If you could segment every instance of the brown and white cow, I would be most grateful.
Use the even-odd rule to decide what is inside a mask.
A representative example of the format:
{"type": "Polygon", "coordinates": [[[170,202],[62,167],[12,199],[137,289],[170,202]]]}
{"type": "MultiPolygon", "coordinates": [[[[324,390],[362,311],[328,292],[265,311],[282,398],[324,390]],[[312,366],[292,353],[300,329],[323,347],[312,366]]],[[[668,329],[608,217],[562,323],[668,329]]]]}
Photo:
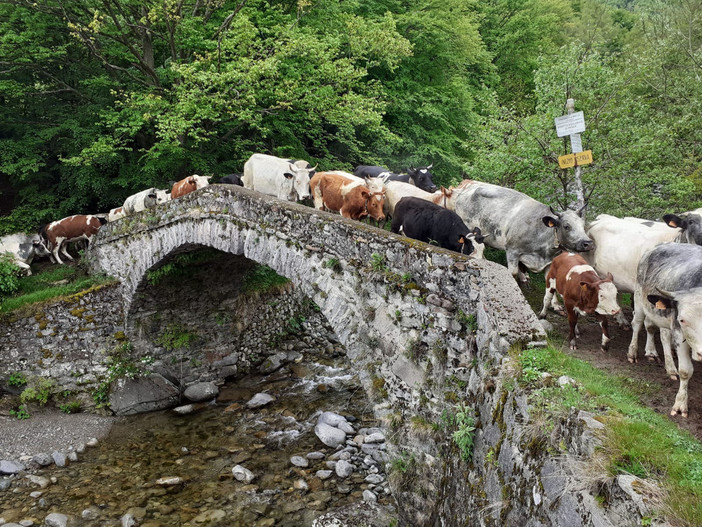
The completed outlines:
{"type": "Polygon", "coordinates": [[[205,176],[193,175],[176,182],[173,186],[170,195],[172,200],[181,197],[194,191],[208,186],[210,176],[205,176]]]}
{"type": "Polygon", "coordinates": [[[108,222],[112,222],[122,218],[126,216],[127,215],[123,208],[124,207],[118,207],[110,210],[107,216],[107,220],[108,222]]]}
{"type": "Polygon", "coordinates": [[[84,239],[90,242],[91,238],[96,234],[101,226],[108,222],[105,218],[92,215],[74,215],[51,223],[42,227],[39,233],[42,244],[47,251],[50,251],[57,263],[62,264],[59,254],[60,251],[68,260],[73,260],[66,248],[66,243],[84,239]]]}
{"type": "Polygon", "coordinates": [[[617,290],[614,284],[612,276],[610,272],[606,279],[602,279],[580,254],[564,252],[554,258],[546,278],[546,289],[543,301],[543,307],[539,315],[540,319],[545,317],[549,303],[555,311],[561,310],[554,295],[557,291],[563,298],[570,327],[569,340],[570,349],[576,349],[576,337],[579,333],[577,327],[578,315],[593,314],[597,317],[602,330],[601,348],[603,352],[608,350],[609,338],[606,315],[616,315],[621,311],[617,301],[617,290]]]}
{"type": "Polygon", "coordinates": [[[310,181],[311,192],[314,200],[315,208],[322,210],[338,211],[342,216],[353,219],[362,219],[369,215],[375,220],[380,221],[384,219],[383,209],[385,198],[385,192],[371,192],[369,188],[356,178],[351,179],[341,175],[323,172],[319,172],[314,175],[310,181]]]}

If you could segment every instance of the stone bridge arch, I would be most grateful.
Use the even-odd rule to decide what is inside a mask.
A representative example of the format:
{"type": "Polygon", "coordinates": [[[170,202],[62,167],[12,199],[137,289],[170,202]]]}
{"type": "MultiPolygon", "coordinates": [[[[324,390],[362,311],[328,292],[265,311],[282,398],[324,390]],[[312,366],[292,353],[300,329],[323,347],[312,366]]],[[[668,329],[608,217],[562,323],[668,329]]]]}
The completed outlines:
{"type": "MultiPolygon", "coordinates": [[[[487,451],[500,436],[495,408],[511,406],[526,415],[525,404],[495,386],[502,362],[511,346],[518,344],[528,345],[544,340],[546,335],[507,269],[489,261],[475,260],[363,224],[297,204],[284,202],[238,187],[214,185],[138,214],[104,226],[93,242],[85,257],[93,271],[106,273],[120,282],[124,314],[128,320],[134,297],[147,272],[175,252],[190,246],[203,246],[238,255],[271,267],[317,304],[345,348],[350,368],[357,374],[367,393],[376,401],[375,414],[394,428],[389,444],[390,457],[409,450],[421,460],[415,482],[423,487],[397,496],[406,523],[416,525],[436,524],[437,517],[458,506],[465,507],[465,498],[439,483],[458,469],[459,460],[437,464],[442,447],[435,436],[417,436],[412,424],[415,416],[429,423],[439,423],[443,410],[461,400],[475,408],[477,421],[492,434],[478,435],[475,447],[487,451]],[[384,386],[380,398],[372,383],[381,378],[384,386]]],[[[469,499],[478,509],[490,505],[479,493],[469,499]]],[[[214,288],[221,277],[213,277],[214,288]]]]}

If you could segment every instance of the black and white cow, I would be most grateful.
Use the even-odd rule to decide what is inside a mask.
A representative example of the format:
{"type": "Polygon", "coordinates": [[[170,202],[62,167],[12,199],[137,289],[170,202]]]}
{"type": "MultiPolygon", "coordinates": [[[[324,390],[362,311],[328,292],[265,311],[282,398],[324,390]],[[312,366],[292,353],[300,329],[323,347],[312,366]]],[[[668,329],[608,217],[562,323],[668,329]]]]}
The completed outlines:
{"type": "Polygon", "coordinates": [[[362,165],[355,168],[354,175],[363,179],[380,177],[387,181],[398,181],[406,183],[411,183],[422,190],[431,193],[435,192],[437,188],[433,181],[433,175],[430,171],[433,165],[417,168],[409,168],[406,174],[396,174],[383,167],[375,166],[362,165]]]}
{"type": "Polygon", "coordinates": [[[227,184],[234,185],[243,186],[242,178],[243,174],[234,173],[223,176],[218,183],[223,184],[227,184]]]}
{"type": "Polygon", "coordinates": [[[396,234],[401,233],[408,237],[429,243],[436,242],[440,247],[465,254],[471,254],[474,249],[471,239],[476,234],[470,230],[456,213],[433,203],[417,197],[404,197],[396,204],[392,221],[391,231],[396,234]]]}
{"type": "MultiPolygon", "coordinates": [[[[679,388],[671,415],[681,414],[685,418],[688,414],[688,398],[687,387],[693,372],[691,358],[697,361],[702,361],[702,247],[698,245],[668,243],[657,246],[642,257],[638,265],[637,278],[634,295],[635,307],[632,338],[628,352],[629,359],[635,358],[638,350],[638,334],[645,320],[647,332],[656,327],[669,330],[671,339],[662,339],[664,347],[674,345],[678,356],[679,388]]],[[[673,350],[666,350],[671,356],[673,350]]]]}
{"type": "Polygon", "coordinates": [[[310,167],[307,161],[295,161],[283,159],[269,155],[256,153],[252,155],[245,163],[242,181],[245,188],[255,190],[264,194],[275,196],[279,199],[291,201],[296,201],[311,198],[309,185],[310,175],[314,173],[317,167],[310,167]]]}
{"type": "Polygon", "coordinates": [[[486,244],[494,248],[506,251],[508,269],[515,278],[524,282],[528,279],[519,266],[523,266],[533,272],[539,272],[545,269],[560,251],[583,252],[591,250],[594,245],[591,239],[585,234],[583,217],[584,207],[577,212],[570,210],[558,212],[522,193],[515,190],[486,183],[469,180],[464,180],[461,184],[454,188],[447,200],[447,208],[453,210],[468,224],[477,226],[486,240],[486,244]]]}

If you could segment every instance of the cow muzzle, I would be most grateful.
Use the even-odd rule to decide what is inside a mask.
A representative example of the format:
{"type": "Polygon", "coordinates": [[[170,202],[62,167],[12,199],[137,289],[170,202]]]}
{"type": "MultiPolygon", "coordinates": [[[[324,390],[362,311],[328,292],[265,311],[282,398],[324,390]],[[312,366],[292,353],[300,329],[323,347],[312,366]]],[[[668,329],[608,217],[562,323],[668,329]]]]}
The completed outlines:
{"type": "Polygon", "coordinates": [[[590,251],[594,249],[594,242],[590,240],[581,240],[576,243],[576,244],[575,248],[577,253],[578,252],[585,252],[590,251]]]}

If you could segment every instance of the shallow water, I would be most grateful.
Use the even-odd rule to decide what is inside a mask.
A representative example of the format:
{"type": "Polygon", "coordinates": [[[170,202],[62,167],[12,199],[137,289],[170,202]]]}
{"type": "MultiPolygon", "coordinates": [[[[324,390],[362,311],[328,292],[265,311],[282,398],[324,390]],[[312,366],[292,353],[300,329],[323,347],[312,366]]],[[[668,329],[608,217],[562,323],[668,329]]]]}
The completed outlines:
{"type": "MultiPolygon", "coordinates": [[[[236,526],[268,525],[285,526],[308,525],[326,510],[361,500],[363,490],[370,487],[364,480],[367,471],[356,472],[344,480],[334,475],[324,482],[315,476],[316,471],[327,469],[327,461],[334,450],[323,445],[315,435],[313,429],[320,411],[332,411],[349,417],[355,429],[378,426],[372,417],[371,406],[357,380],[344,369],[343,358],[331,361],[306,354],[301,363],[289,365],[269,376],[251,375],[223,387],[217,401],[183,417],[168,410],[121,419],[101,443],[80,456],[80,460],[63,469],[54,467],[37,471],[37,475],[58,480],[43,490],[25,480],[14,483],[8,491],[0,492],[0,515],[7,521],[32,520],[41,525],[48,512],[58,512],[71,516],[75,526],[102,526],[121,525],[120,518],[126,513],[133,514],[143,526],[219,525],[236,526]],[[263,409],[249,410],[244,404],[257,392],[266,392],[276,397],[276,401],[263,409]],[[325,459],[311,460],[309,467],[302,469],[292,465],[290,458],[295,455],[303,456],[312,451],[324,452],[325,459]],[[248,485],[234,479],[231,468],[238,464],[252,471],[257,477],[248,485]],[[180,477],[183,483],[166,487],[156,483],[158,478],[180,477]],[[91,508],[92,517],[83,519],[81,512],[91,508]],[[301,479],[308,488],[298,490],[301,479]],[[37,490],[42,496],[30,497],[37,490]]],[[[393,499],[382,490],[378,492],[380,503],[391,503],[393,499]]]]}

